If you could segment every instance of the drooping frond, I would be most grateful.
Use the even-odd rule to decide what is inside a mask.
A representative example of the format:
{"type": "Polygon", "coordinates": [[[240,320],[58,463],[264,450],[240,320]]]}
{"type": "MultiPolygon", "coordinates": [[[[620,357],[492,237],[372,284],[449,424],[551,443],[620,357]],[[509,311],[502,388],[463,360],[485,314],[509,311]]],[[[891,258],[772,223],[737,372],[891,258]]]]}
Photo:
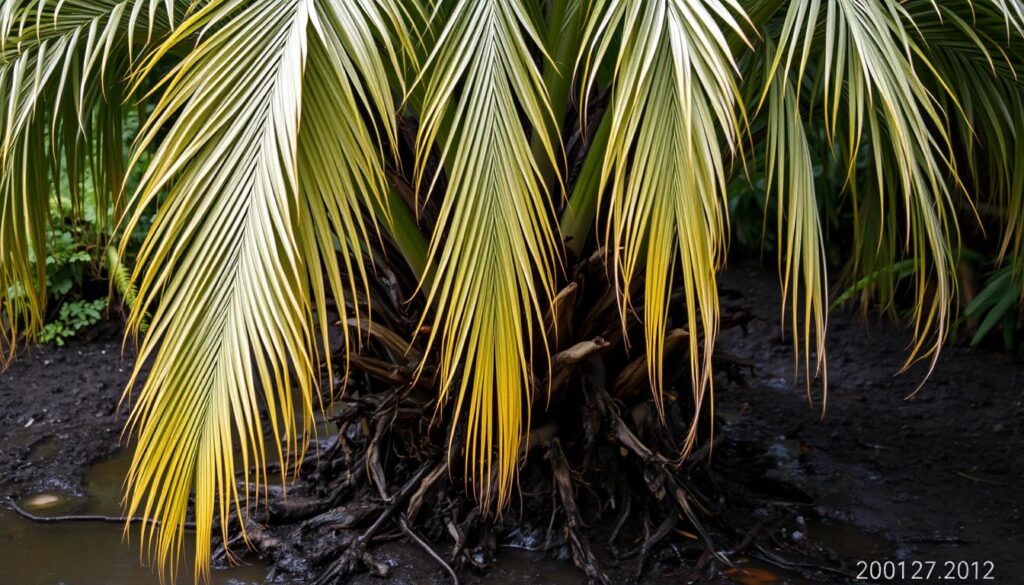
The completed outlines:
{"type": "MultiPolygon", "coordinates": [[[[326,336],[326,289],[340,296],[366,284],[367,274],[359,255],[373,232],[360,215],[384,194],[384,154],[378,146],[394,136],[391,80],[397,77],[398,54],[408,43],[401,12],[395,3],[328,0],[260,0],[243,4],[219,0],[204,5],[180,25],[139,75],[152,73],[160,58],[181,44],[199,40],[161,83],[161,98],[141,136],[139,149],[157,147],[134,200],[134,225],[149,205],[157,205],[157,216],[139,253],[135,276],[140,291],[129,324],[136,329],[148,313],[152,315],[132,382],[150,365],[130,421],[139,441],[129,474],[129,515],[140,514],[162,521],[142,528],[144,545],[163,569],[178,567],[190,494],[195,491],[195,522],[200,535],[209,534],[216,514],[226,535],[228,513],[241,510],[251,494],[236,489],[235,471],[257,486],[266,481],[264,435],[259,412],[265,406],[272,431],[269,441],[283,461],[289,450],[305,448],[320,372],[319,335],[326,336]],[[335,255],[334,236],[348,257],[343,270],[335,255]]],[[[209,539],[200,537],[196,548],[195,577],[209,576],[209,539]]]]}
{"type": "Polygon", "coordinates": [[[124,202],[119,197],[124,171],[121,123],[124,80],[132,57],[131,42],[141,52],[148,38],[167,34],[170,20],[168,12],[151,10],[147,22],[137,20],[141,10],[156,8],[155,0],[95,1],[7,0],[0,4],[0,227],[0,353],[11,349],[22,330],[30,336],[39,328],[46,297],[45,266],[45,233],[49,220],[51,195],[66,189],[71,199],[66,207],[73,219],[81,215],[82,197],[79,187],[88,179],[95,202],[97,229],[106,230],[115,222],[124,202]]]}
{"type": "Polygon", "coordinates": [[[45,157],[47,151],[42,126],[33,123],[35,97],[32,90],[38,91],[32,78],[37,64],[46,61],[38,52],[19,56],[0,65],[0,93],[3,100],[0,115],[4,133],[0,156],[0,302],[0,348],[4,361],[12,355],[20,330],[35,331],[42,325],[41,319],[46,296],[45,285],[45,263],[30,260],[45,258],[45,233],[48,222],[50,184],[46,166],[37,163],[45,157]]]}
{"type": "Polygon", "coordinates": [[[912,35],[913,23],[899,1],[893,0],[837,0],[833,2],[794,2],[789,7],[775,63],[785,71],[796,70],[796,79],[802,79],[815,35],[822,35],[823,46],[818,50],[816,64],[824,89],[822,105],[826,126],[833,136],[840,134],[846,139],[842,147],[852,173],[863,139],[869,143],[875,194],[883,233],[891,229],[883,224],[896,220],[888,201],[890,197],[901,195],[905,247],[914,260],[916,299],[914,313],[915,341],[907,364],[921,357],[935,357],[948,332],[952,309],[954,260],[952,239],[956,231],[956,220],[950,210],[951,194],[957,182],[947,117],[924,82],[917,67],[928,67],[928,62],[915,63],[913,56],[922,54],[912,35]],[[836,130],[842,121],[842,133],[836,130]]]}
{"type": "Polygon", "coordinates": [[[1024,37],[1024,3],[1019,0],[967,0],[973,10],[975,3],[981,7],[988,5],[997,10],[1004,19],[1007,33],[1010,33],[1012,29],[1024,37]]]}
{"type": "Polygon", "coordinates": [[[779,246],[780,273],[783,285],[783,311],[790,311],[795,358],[802,353],[808,389],[812,376],[823,375],[823,388],[827,390],[825,350],[827,275],[815,184],[814,168],[795,89],[790,81],[777,71],[769,86],[768,107],[766,188],[778,198],[777,228],[780,243],[785,242],[785,247],[779,246]],[[810,361],[812,334],[815,340],[814,351],[817,360],[812,374],[810,361]]]}
{"type": "Polygon", "coordinates": [[[999,257],[1010,261],[1018,277],[1024,277],[1024,77],[1024,33],[1015,25],[1007,32],[1007,23],[1015,24],[1014,15],[1024,11],[1023,2],[971,2],[967,0],[944,2],[937,6],[925,0],[914,0],[905,6],[915,25],[915,32],[922,40],[922,49],[934,71],[933,76],[949,87],[949,92],[956,100],[943,94],[936,96],[948,111],[957,109],[963,114],[951,120],[958,133],[958,158],[966,163],[967,182],[976,199],[983,219],[995,219],[1002,229],[999,257]]]}
{"type": "MultiPolygon", "coordinates": [[[[298,173],[305,213],[299,234],[302,252],[310,265],[309,273],[322,343],[326,348],[328,328],[324,293],[328,291],[340,302],[346,295],[354,299],[358,290],[365,290],[369,275],[364,262],[367,245],[378,237],[376,220],[380,219],[393,235],[402,229],[392,215],[388,191],[383,165],[388,146],[396,143],[395,115],[398,107],[393,89],[400,90],[402,59],[412,56],[411,38],[400,4],[387,1],[369,3],[320,0],[310,18],[315,34],[310,44],[303,84],[303,121],[300,127],[298,173]],[[335,253],[335,236],[343,252],[335,253]],[[368,126],[363,119],[368,115],[375,123],[368,126]],[[370,112],[358,115],[364,107],[370,112]]],[[[362,321],[361,303],[352,302],[356,319],[362,321]]],[[[348,327],[343,328],[346,349],[350,346],[348,327]]]]}
{"type": "MultiPolygon", "coordinates": [[[[998,169],[992,174],[996,187],[994,201],[1004,213],[1003,234],[999,250],[1000,261],[1007,261],[1012,267],[1012,275],[1020,282],[1024,282],[1024,87],[1008,88],[1007,105],[1018,113],[1010,119],[1006,128],[1011,141],[1004,152],[1008,163],[1006,167],[998,169]]],[[[991,126],[989,136],[995,136],[1002,130],[991,126]]]]}
{"type": "Polygon", "coordinates": [[[524,0],[470,0],[442,4],[436,19],[447,18],[424,70],[424,98],[418,142],[418,176],[422,175],[431,146],[438,145],[448,181],[428,256],[438,273],[427,293],[435,313],[428,343],[441,349],[439,372],[442,400],[455,391],[456,416],[469,415],[465,449],[467,472],[484,509],[503,508],[510,495],[524,428],[522,418],[530,409],[532,343],[546,304],[554,293],[554,275],[557,258],[548,193],[541,180],[528,135],[530,129],[541,142],[543,155],[554,161],[555,148],[550,141],[552,118],[545,88],[531,50],[541,42],[524,0]]]}
{"type": "MultiPolygon", "coordinates": [[[[610,106],[612,120],[601,183],[612,185],[605,239],[613,256],[617,286],[620,290],[623,319],[630,308],[634,278],[644,272],[644,316],[649,376],[658,404],[661,408],[662,357],[672,283],[678,262],[685,295],[695,413],[699,413],[711,381],[711,355],[718,328],[716,273],[725,246],[725,154],[735,150],[738,129],[736,67],[728,45],[726,30],[743,37],[740,22],[745,16],[737,3],[729,0],[668,0],[611,2],[604,0],[596,1],[585,36],[585,87],[588,92],[595,81],[596,70],[617,40],[618,51],[612,58],[615,73],[610,106]]],[[[694,424],[685,447],[691,448],[696,429],[694,424]]]]}

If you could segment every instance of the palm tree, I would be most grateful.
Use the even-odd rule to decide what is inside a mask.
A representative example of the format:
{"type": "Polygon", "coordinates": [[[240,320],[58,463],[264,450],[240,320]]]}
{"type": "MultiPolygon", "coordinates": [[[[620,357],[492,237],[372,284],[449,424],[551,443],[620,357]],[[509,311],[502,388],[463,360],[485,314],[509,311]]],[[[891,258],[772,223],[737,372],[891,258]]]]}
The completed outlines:
{"type": "MultiPolygon", "coordinates": [[[[604,304],[618,314],[624,346],[634,323],[642,324],[644,377],[662,416],[666,346],[682,343],[688,350],[693,423],[682,448],[695,446],[698,416],[711,404],[711,362],[719,320],[716,278],[727,250],[729,182],[753,165],[763,165],[778,211],[779,265],[788,325],[808,380],[825,377],[826,273],[821,209],[826,205],[851,211],[856,238],[844,275],[868,300],[893,300],[893,264],[910,262],[915,340],[908,362],[936,359],[954,316],[959,225],[983,223],[1017,273],[1024,269],[1024,89],[1017,74],[1024,62],[1024,2],[1018,0],[319,0],[3,0],[0,10],[0,316],[4,355],[40,329],[46,296],[43,268],[50,194],[63,185],[90,183],[110,242],[135,269],[129,332],[139,342],[129,425],[138,442],[129,477],[128,509],[162,521],[142,529],[145,544],[164,568],[180,555],[191,494],[200,535],[244,506],[251,494],[235,487],[236,470],[257,485],[266,481],[263,407],[274,447],[282,458],[306,445],[324,370],[354,368],[367,334],[406,336],[390,359],[419,356],[414,373],[437,384],[437,411],[464,425],[450,443],[453,465],[461,452],[472,490],[485,510],[507,506],[534,400],[555,385],[553,354],[582,340],[559,335],[559,323],[580,314],[564,294],[574,268],[599,257],[611,276],[604,304]],[[372,330],[384,301],[376,280],[385,266],[413,284],[400,290],[419,312],[417,326],[397,333],[372,330]],[[339,307],[346,321],[344,363],[331,363],[328,308],[339,307]],[[121,128],[130,111],[144,120],[128,152],[122,149],[121,128]],[[817,177],[821,164],[840,174],[842,190],[824,192],[817,177]],[[127,249],[125,234],[146,229],[140,249],[127,249]],[[672,300],[678,286],[686,307],[677,315],[672,300]],[[143,169],[136,188],[125,181],[131,169],[143,169]]],[[[209,543],[200,538],[195,575],[208,575],[209,543]]]]}

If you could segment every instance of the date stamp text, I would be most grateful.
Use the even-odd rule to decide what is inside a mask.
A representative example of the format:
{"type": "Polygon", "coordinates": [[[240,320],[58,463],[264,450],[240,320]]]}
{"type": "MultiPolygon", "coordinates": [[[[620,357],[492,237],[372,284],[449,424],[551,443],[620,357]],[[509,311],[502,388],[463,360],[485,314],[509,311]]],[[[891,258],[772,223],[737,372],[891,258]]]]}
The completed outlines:
{"type": "Polygon", "coordinates": [[[900,560],[866,561],[862,560],[855,563],[856,580],[864,582],[891,583],[918,582],[942,582],[963,584],[989,582],[996,582],[996,569],[994,561],[968,561],[900,560]]]}

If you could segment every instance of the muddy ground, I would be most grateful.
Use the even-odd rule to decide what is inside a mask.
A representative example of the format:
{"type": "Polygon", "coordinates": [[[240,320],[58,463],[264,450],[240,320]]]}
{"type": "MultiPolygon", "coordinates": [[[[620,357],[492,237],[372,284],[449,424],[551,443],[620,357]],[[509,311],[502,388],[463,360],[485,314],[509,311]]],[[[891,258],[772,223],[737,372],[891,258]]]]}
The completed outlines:
{"type": "MultiPolygon", "coordinates": [[[[780,336],[775,277],[758,270],[735,269],[723,276],[724,302],[748,307],[756,318],[745,328],[724,332],[719,348],[734,361],[753,364],[717,376],[716,397],[723,438],[713,453],[712,472],[742,483],[766,505],[737,515],[735,523],[767,526],[781,547],[800,547],[802,542],[817,542],[841,563],[846,574],[783,569],[780,565],[802,562],[791,555],[752,554],[755,563],[783,583],[850,583],[859,572],[858,561],[936,561],[935,581],[947,561],[992,562],[993,583],[1024,583],[1024,451],[1024,364],[1004,353],[949,346],[924,388],[909,400],[927,370],[921,366],[897,377],[910,337],[888,322],[835,313],[829,321],[829,391],[826,416],[821,418],[820,402],[809,406],[803,382],[794,378],[791,345],[780,336]],[[781,510],[785,516],[764,524],[762,515],[781,510]]],[[[66,347],[25,350],[0,378],[0,499],[53,490],[85,496],[81,477],[90,464],[117,452],[126,408],[116,408],[133,362],[122,355],[120,341],[109,328],[88,341],[70,342],[66,347]]],[[[583,580],[568,560],[548,559],[509,549],[496,574],[470,576],[472,581],[577,583],[583,580]]],[[[394,565],[392,583],[447,583],[444,574],[419,549],[394,542],[377,551],[394,565]]],[[[650,582],[678,583],[682,573],[659,563],[650,582]]],[[[380,579],[364,576],[355,582],[380,583],[380,579]]]]}
{"type": "Polygon", "coordinates": [[[122,391],[130,376],[133,363],[130,353],[122,356],[120,340],[112,329],[107,329],[88,341],[69,341],[65,347],[35,347],[22,351],[8,370],[0,374],[0,499],[48,490],[62,490],[74,495],[82,495],[82,480],[85,469],[91,464],[118,451],[128,405],[118,408],[122,391]]]}
{"type": "MultiPolygon", "coordinates": [[[[993,562],[995,583],[1024,583],[1024,363],[1002,352],[954,346],[945,348],[933,373],[915,394],[929,367],[920,364],[899,376],[911,337],[889,322],[836,313],[829,319],[828,401],[824,418],[820,418],[820,404],[809,406],[802,382],[794,384],[791,344],[780,337],[776,280],[757,270],[736,270],[724,276],[722,286],[742,293],[756,315],[747,332],[727,331],[720,340],[720,349],[755,364],[745,387],[722,380],[717,395],[728,439],[714,464],[725,467],[745,460],[741,452],[766,453],[776,466],[754,481],[775,480],[806,492],[812,504],[829,516],[881,540],[847,535],[832,542],[856,566],[856,560],[955,561],[993,562]]],[[[959,583],[983,582],[972,578],[954,580],[959,583]]]]}

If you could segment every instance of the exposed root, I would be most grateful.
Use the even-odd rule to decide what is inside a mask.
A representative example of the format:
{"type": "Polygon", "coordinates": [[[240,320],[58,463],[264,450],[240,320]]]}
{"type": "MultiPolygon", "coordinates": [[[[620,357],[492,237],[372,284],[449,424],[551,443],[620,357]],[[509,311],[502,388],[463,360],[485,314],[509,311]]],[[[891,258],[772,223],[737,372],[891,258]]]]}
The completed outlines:
{"type": "MultiPolygon", "coordinates": [[[[666,401],[666,418],[662,421],[649,396],[631,386],[643,386],[643,358],[614,358],[612,352],[624,342],[621,330],[593,330],[592,323],[550,322],[562,340],[574,333],[591,341],[561,344],[546,375],[557,409],[539,395],[534,404],[533,427],[522,442],[519,494],[502,517],[493,517],[468,500],[466,486],[451,479],[463,474],[458,456],[452,457],[454,470],[448,466],[450,426],[434,425],[424,413],[436,412],[435,395],[426,375],[414,382],[413,369],[368,357],[353,358],[351,366],[376,379],[363,385],[349,379],[349,390],[328,417],[338,425],[337,435],[321,440],[307,457],[287,497],[280,491],[267,492],[262,509],[251,506],[245,519],[248,542],[285,579],[327,585],[342,583],[359,571],[385,576],[391,568],[372,554],[371,547],[400,537],[423,551],[456,585],[463,571],[487,571],[496,561],[499,548],[515,548],[572,559],[592,584],[634,581],[657,566],[709,578],[729,563],[715,542],[724,542],[729,555],[756,554],[765,539],[721,525],[718,503],[701,495],[719,490],[702,466],[721,436],[696,447],[685,461],[674,459],[695,418],[708,425],[707,416],[695,416],[687,400],[666,401]]],[[[400,337],[375,324],[371,344],[382,344],[387,355],[395,355],[400,337]]],[[[576,302],[585,291],[573,289],[562,297],[565,303],[576,302]]],[[[241,525],[235,520],[229,545],[240,543],[241,525]]],[[[461,430],[456,428],[452,453],[459,454],[461,430]]],[[[596,306],[614,309],[614,299],[600,298],[596,306]]],[[[680,340],[690,333],[674,330],[680,340]]]]}
{"type": "Polygon", "coordinates": [[[390,503],[367,530],[347,544],[347,548],[340,558],[333,562],[315,582],[315,585],[333,585],[343,582],[344,578],[356,571],[361,565],[366,567],[372,574],[385,577],[388,573],[387,565],[374,560],[366,548],[371,541],[398,512],[401,506],[405,505],[408,500],[417,488],[429,469],[429,465],[425,464],[420,466],[411,479],[390,499],[390,503]]]}
{"type": "Polygon", "coordinates": [[[547,454],[551,467],[554,482],[567,519],[565,529],[566,538],[571,544],[572,557],[577,567],[584,571],[590,582],[595,582],[607,585],[609,581],[607,575],[600,570],[597,560],[591,549],[588,538],[582,531],[584,527],[576,504],[570,470],[558,438],[551,441],[547,454]]]}
{"type": "Polygon", "coordinates": [[[459,585],[459,579],[453,568],[442,558],[436,552],[433,548],[415,533],[409,526],[404,513],[399,515],[398,522],[404,534],[408,537],[429,555],[433,559],[450,575],[453,585],[459,585]]]}
{"type": "MultiPolygon", "coordinates": [[[[661,503],[674,505],[682,515],[689,520],[701,538],[708,550],[715,552],[716,548],[690,503],[689,496],[676,479],[672,463],[665,457],[655,453],[636,437],[619,416],[609,396],[604,391],[598,390],[595,394],[596,401],[610,421],[610,434],[615,441],[638,457],[643,462],[645,482],[651,494],[661,503]]],[[[728,564],[727,559],[719,555],[720,560],[728,564]]]]}

